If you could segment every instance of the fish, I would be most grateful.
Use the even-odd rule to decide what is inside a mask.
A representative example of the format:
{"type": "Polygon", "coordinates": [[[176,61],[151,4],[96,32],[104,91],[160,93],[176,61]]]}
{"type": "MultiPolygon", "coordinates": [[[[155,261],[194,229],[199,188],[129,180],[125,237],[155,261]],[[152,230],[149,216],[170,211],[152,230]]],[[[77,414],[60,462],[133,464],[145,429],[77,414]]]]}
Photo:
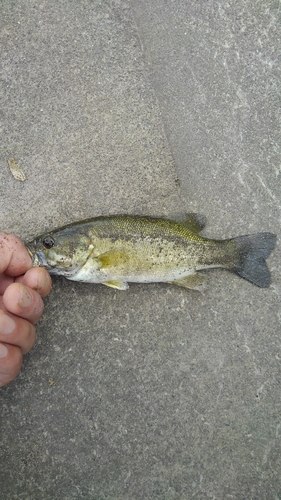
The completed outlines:
{"type": "Polygon", "coordinates": [[[275,245],[276,235],[268,232],[264,232],[221,240],[205,238],[199,234],[206,225],[206,217],[192,213],[178,219],[130,215],[121,215],[101,216],[70,224],[37,237],[30,242],[26,243],[26,247],[32,259],[33,267],[44,267],[51,275],[61,275],[70,280],[91,283],[100,283],[119,290],[126,290],[131,282],[142,283],[163,282],[191,289],[200,290],[205,287],[206,276],[201,271],[216,268],[223,268],[238,275],[261,288],[269,287],[271,279],[265,259],[269,256],[275,245]]]}

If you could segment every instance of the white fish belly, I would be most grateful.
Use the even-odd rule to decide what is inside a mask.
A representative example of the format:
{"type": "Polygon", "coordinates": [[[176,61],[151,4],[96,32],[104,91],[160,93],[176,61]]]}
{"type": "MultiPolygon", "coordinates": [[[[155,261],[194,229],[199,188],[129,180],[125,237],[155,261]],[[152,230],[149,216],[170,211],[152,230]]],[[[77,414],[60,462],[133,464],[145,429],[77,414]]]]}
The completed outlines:
{"type": "Polygon", "coordinates": [[[167,273],[161,272],[133,272],[128,274],[104,269],[97,269],[86,265],[75,274],[67,278],[74,281],[93,283],[104,283],[110,281],[116,281],[124,283],[131,282],[139,283],[162,282],[169,282],[174,281],[195,273],[195,269],[178,269],[167,273]]]}

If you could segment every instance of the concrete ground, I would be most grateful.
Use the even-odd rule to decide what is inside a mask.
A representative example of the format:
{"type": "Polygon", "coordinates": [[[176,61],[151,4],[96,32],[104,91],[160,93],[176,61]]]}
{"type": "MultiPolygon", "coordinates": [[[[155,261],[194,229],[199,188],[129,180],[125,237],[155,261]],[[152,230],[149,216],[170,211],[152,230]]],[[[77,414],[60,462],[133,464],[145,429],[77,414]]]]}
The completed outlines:
{"type": "MultiPolygon", "coordinates": [[[[243,0],[221,3],[190,0],[60,1],[6,0],[1,5],[1,108],[3,113],[0,164],[0,227],[27,239],[45,230],[89,216],[112,213],[128,213],[164,215],[197,211],[209,216],[205,235],[222,238],[264,230],[279,233],[281,215],[277,112],[278,106],[278,3],[274,1],[253,3],[243,0]],[[13,179],[6,160],[13,156],[27,175],[24,183],[13,179]]],[[[202,294],[167,285],[132,285],[126,292],[54,278],[52,292],[45,301],[46,311],[38,326],[38,340],[16,380],[1,390],[0,498],[4,500],[91,499],[95,500],[182,499],[281,499],[281,437],[280,243],[268,261],[273,276],[270,289],[261,289],[224,271],[208,272],[208,289],[202,294]]]]}

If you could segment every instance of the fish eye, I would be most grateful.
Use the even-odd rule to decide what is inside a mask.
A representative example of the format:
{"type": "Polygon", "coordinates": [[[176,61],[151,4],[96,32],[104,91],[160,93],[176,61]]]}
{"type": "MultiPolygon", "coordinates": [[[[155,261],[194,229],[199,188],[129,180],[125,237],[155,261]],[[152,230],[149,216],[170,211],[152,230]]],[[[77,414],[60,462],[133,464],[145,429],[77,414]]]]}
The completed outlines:
{"type": "Polygon", "coordinates": [[[45,239],[44,237],[43,244],[47,249],[52,248],[55,244],[55,240],[51,236],[47,236],[45,239]]]}

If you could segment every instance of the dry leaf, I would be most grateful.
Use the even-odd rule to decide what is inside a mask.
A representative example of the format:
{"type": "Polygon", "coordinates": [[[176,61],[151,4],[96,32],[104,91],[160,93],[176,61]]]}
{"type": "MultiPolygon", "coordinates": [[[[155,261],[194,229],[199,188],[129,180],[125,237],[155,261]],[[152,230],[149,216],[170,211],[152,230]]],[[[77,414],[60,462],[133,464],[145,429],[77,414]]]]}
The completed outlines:
{"type": "Polygon", "coordinates": [[[17,163],[13,158],[11,158],[7,160],[12,174],[15,179],[21,181],[25,181],[26,179],[26,177],[24,173],[20,167],[17,163]]]}

